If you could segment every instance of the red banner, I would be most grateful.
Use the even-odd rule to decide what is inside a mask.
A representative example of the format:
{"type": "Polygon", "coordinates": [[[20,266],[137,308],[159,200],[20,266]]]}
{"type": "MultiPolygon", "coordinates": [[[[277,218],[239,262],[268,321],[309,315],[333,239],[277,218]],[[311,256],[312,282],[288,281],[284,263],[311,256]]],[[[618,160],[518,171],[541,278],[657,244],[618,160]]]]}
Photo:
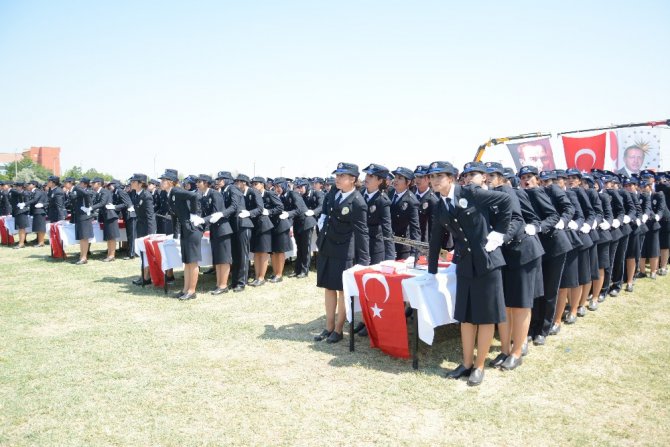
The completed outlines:
{"type": "Polygon", "coordinates": [[[162,258],[158,244],[164,241],[164,237],[157,239],[152,239],[148,237],[144,239],[145,251],[152,283],[156,287],[164,287],[164,273],[162,269],[162,258]]]}
{"type": "Polygon", "coordinates": [[[590,137],[572,137],[562,136],[567,169],[568,168],[575,168],[581,171],[589,171],[594,168],[600,169],[604,169],[606,148],[606,132],[598,135],[590,137]]]}
{"type": "Polygon", "coordinates": [[[49,241],[52,251],[52,257],[61,259],[66,257],[65,253],[62,246],[62,240],[61,240],[59,228],[57,223],[52,223],[50,226],[50,232],[49,241]]]}
{"type": "Polygon", "coordinates": [[[404,304],[401,283],[403,279],[411,277],[411,275],[401,274],[383,274],[370,268],[358,271],[354,274],[359,292],[359,297],[363,316],[369,336],[371,347],[375,347],[394,357],[409,358],[408,338],[404,304]]]}

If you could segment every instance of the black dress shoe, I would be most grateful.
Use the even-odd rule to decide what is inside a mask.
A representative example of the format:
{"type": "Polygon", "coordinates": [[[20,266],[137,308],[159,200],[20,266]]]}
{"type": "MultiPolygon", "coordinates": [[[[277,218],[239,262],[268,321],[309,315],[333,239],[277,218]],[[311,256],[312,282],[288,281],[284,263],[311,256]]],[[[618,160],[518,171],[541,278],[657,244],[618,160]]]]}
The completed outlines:
{"type": "Polygon", "coordinates": [[[166,281],[169,285],[169,283],[173,283],[175,282],[175,278],[173,275],[172,277],[168,277],[167,276],[166,281]]]}
{"type": "Polygon", "coordinates": [[[289,278],[293,278],[298,276],[298,273],[292,272],[294,273],[289,274],[288,276],[289,278]]]}
{"type": "Polygon", "coordinates": [[[586,314],[586,308],[583,306],[579,306],[577,310],[577,316],[580,317],[584,317],[586,314]]]}
{"type": "Polygon", "coordinates": [[[210,294],[213,295],[218,295],[229,292],[229,288],[228,287],[222,288],[217,287],[217,288],[211,291],[210,294]]]}
{"type": "Polygon", "coordinates": [[[179,298],[186,293],[182,291],[176,291],[178,292],[174,292],[173,295],[174,298],[179,298]]]}
{"type": "Polygon", "coordinates": [[[131,282],[135,285],[141,286],[144,285],[152,284],[152,283],[151,279],[145,280],[143,278],[139,278],[134,280],[131,282]]]}
{"type": "Polygon", "coordinates": [[[611,297],[615,297],[618,296],[619,292],[620,292],[619,289],[614,289],[610,291],[609,294],[611,297]]]}
{"type": "Polygon", "coordinates": [[[590,311],[596,311],[598,308],[598,300],[591,300],[587,308],[590,311]]]}
{"type": "Polygon", "coordinates": [[[297,275],[294,277],[297,279],[302,279],[307,277],[308,275],[305,273],[301,273],[297,275]]]}
{"type": "Polygon", "coordinates": [[[523,357],[521,357],[517,358],[512,355],[510,355],[500,367],[504,370],[512,370],[516,368],[521,365],[523,361],[523,357]]]}
{"type": "Polygon", "coordinates": [[[74,264],[76,265],[83,265],[87,264],[87,260],[85,259],[81,260],[81,259],[74,264]]]}
{"type": "Polygon", "coordinates": [[[489,362],[489,366],[495,368],[500,366],[504,362],[507,357],[507,354],[501,353],[497,355],[497,357],[489,362]]]}
{"type": "Polygon", "coordinates": [[[634,288],[632,284],[627,284],[625,290],[627,292],[633,292],[634,290],[634,288]]]}
{"type": "Polygon", "coordinates": [[[571,325],[571,324],[575,324],[577,319],[576,315],[569,314],[565,321],[565,323],[571,325]]]}
{"type": "Polygon", "coordinates": [[[606,294],[602,293],[598,296],[598,303],[601,303],[605,301],[606,299],[606,294]]]}
{"type": "Polygon", "coordinates": [[[245,287],[240,285],[238,285],[231,290],[236,293],[244,291],[245,287]]]}
{"type": "Polygon", "coordinates": [[[522,356],[524,356],[528,355],[528,344],[527,342],[523,344],[522,349],[522,356]]]}
{"type": "Polygon", "coordinates": [[[273,283],[279,283],[283,281],[283,277],[280,277],[274,276],[268,280],[268,282],[273,283]]]}
{"type": "MultiPolygon", "coordinates": [[[[480,385],[483,381],[484,376],[484,372],[483,369],[473,368],[472,367],[472,371],[470,375],[467,382],[468,386],[476,386],[480,385]]],[[[509,356],[508,359],[511,357],[513,356],[509,356]]]]}
{"type": "Polygon", "coordinates": [[[314,337],[314,341],[321,341],[328,338],[332,332],[325,329],[320,333],[320,334],[314,337]]]}
{"type": "Polygon", "coordinates": [[[543,335],[537,335],[533,340],[533,344],[537,346],[540,346],[545,345],[546,339],[543,335]]]}
{"type": "Polygon", "coordinates": [[[638,272],[635,276],[635,278],[646,278],[647,276],[646,272],[638,272]]]}
{"type": "Polygon", "coordinates": [[[363,337],[367,337],[368,335],[368,331],[366,327],[365,327],[358,332],[358,336],[363,337]]]}
{"type": "Polygon", "coordinates": [[[216,268],[210,268],[210,269],[203,271],[202,274],[205,275],[214,274],[216,270],[214,269],[216,268]]]}
{"type": "Polygon", "coordinates": [[[473,370],[473,367],[467,368],[462,364],[459,365],[459,366],[445,375],[446,378],[451,379],[458,379],[462,377],[469,376],[470,376],[473,370]]]}
{"type": "Polygon", "coordinates": [[[115,260],[115,258],[113,257],[107,257],[103,259],[102,262],[114,262],[115,260]]]}
{"type": "Polygon", "coordinates": [[[265,280],[259,280],[257,279],[255,280],[249,284],[249,286],[256,287],[257,287],[261,286],[265,284],[265,280]]]}
{"type": "Polygon", "coordinates": [[[327,337],[326,342],[330,344],[340,342],[343,338],[343,334],[334,331],[327,337]]]}
{"type": "Polygon", "coordinates": [[[363,322],[359,322],[355,327],[353,331],[354,333],[358,333],[359,332],[364,328],[365,328],[365,324],[363,322]]]}
{"type": "Polygon", "coordinates": [[[562,327],[558,324],[553,324],[550,329],[548,333],[548,335],[556,335],[560,332],[561,328],[562,327]]]}
{"type": "Polygon", "coordinates": [[[188,293],[180,296],[178,299],[182,301],[191,300],[197,298],[197,297],[196,293],[188,293]]]}

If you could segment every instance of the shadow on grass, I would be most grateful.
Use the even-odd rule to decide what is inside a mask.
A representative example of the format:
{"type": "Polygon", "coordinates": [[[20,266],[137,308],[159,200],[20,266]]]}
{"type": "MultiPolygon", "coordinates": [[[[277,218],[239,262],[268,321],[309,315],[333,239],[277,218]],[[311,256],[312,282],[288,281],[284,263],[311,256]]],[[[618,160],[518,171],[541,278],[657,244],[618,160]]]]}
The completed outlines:
{"type": "MultiPolygon", "coordinates": [[[[349,324],[345,325],[344,339],[336,344],[329,344],[325,341],[313,341],[314,336],[318,335],[325,326],[325,315],[306,323],[294,323],[282,326],[266,325],[264,333],[259,337],[263,339],[293,341],[303,343],[308,342],[310,349],[335,356],[327,363],[331,366],[342,367],[362,366],[369,369],[374,369],[397,374],[414,372],[411,359],[394,358],[384,353],[379,349],[371,348],[368,337],[354,336],[355,352],[350,352],[349,324]]],[[[456,366],[462,361],[459,326],[453,324],[436,328],[434,340],[432,346],[419,342],[418,358],[419,362],[419,372],[435,375],[442,375],[447,371],[439,365],[445,360],[456,366]]],[[[408,325],[408,337],[411,355],[414,336],[409,320],[408,325]]]]}

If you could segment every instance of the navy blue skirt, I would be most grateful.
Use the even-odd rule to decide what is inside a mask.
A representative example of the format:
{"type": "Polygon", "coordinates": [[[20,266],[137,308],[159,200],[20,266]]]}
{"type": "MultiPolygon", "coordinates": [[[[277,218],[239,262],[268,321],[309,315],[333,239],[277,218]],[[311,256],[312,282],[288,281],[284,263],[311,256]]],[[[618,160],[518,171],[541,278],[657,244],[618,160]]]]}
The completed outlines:
{"type": "Polygon", "coordinates": [[[454,317],[458,321],[463,323],[480,324],[495,324],[506,321],[504,289],[501,269],[498,268],[486,274],[473,278],[459,277],[457,269],[457,288],[454,317]]]}

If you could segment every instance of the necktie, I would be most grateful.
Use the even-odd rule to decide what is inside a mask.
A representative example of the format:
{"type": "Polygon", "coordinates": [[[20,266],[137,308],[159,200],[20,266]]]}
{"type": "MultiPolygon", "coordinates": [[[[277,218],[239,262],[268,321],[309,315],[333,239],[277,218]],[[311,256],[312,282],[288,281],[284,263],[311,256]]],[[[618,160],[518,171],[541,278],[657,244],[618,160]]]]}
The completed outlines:
{"type": "Polygon", "coordinates": [[[419,202],[420,201],[421,201],[422,196],[421,195],[417,193],[416,196],[419,202]]]}
{"type": "Polygon", "coordinates": [[[400,197],[396,194],[394,197],[393,202],[391,203],[396,204],[399,198],[400,197]]]}
{"type": "Polygon", "coordinates": [[[340,192],[338,192],[336,196],[336,201],[338,205],[341,201],[342,197],[342,193],[340,192]]]}
{"type": "Polygon", "coordinates": [[[453,213],[453,207],[451,199],[451,198],[446,197],[448,198],[444,199],[446,200],[447,209],[449,213],[453,213]]]}

